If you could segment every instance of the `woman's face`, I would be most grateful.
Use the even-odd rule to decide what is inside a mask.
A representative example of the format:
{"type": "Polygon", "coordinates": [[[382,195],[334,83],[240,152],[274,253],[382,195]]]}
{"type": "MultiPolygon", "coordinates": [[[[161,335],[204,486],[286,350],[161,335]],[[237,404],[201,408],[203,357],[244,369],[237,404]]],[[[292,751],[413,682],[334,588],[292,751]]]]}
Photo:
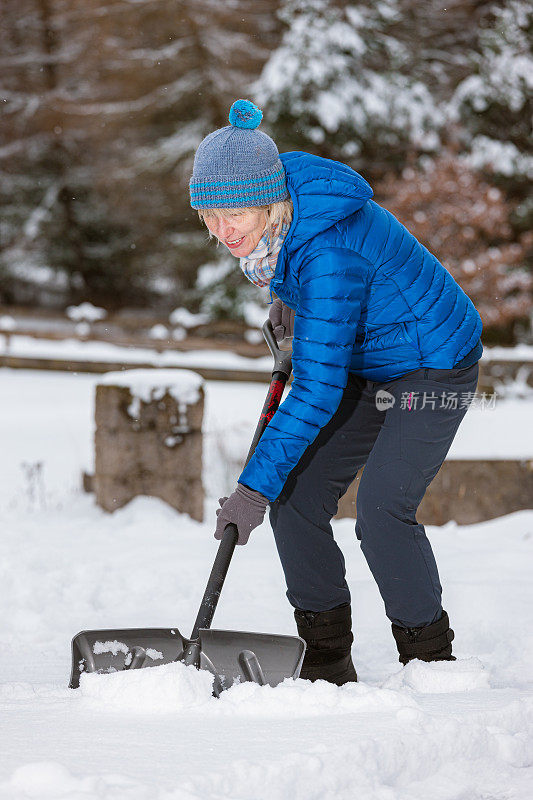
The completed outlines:
{"type": "Polygon", "coordinates": [[[234,256],[239,258],[248,256],[256,247],[266,227],[267,219],[265,209],[250,208],[243,211],[228,211],[218,215],[204,212],[203,217],[205,223],[210,232],[222,242],[234,256]]]}

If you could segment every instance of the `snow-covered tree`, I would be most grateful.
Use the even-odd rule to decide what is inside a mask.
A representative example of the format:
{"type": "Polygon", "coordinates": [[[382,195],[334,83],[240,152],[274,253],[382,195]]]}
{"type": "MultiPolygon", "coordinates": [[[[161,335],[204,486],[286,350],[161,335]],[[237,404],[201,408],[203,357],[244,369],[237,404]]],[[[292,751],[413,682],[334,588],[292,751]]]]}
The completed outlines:
{"type": "Polygon", "coordinates": [[[531,169],[531,88],[533,81],[531,50],[532,6],[524,0],[507,0],[497,4],[490,0],[451,0],[444,5],[440,0],[361,0],[352,3],[339,0],[281,0],[279,14],[285,29],[279,46],[271,55],[256,86],[256,98],[267,106],[266,118],[282,145],[314,149],[318,154],[344,159],[372,174],[380,174],[385,166],[400,169],[406,154],[437,153],[442,145],[458,139],[473,157],[472,165],[496,164],[501,171],[516,174],[531,169]]]}
{"type": "Polygon", "coordinates": [[[532,53],[533,5],[522,0],[511,0],[492,6],[493,15],[479,31],[479,48],[469,53],[470,74],[458,84],[450,105],[451,112],[457,116],[468,134],[466,145],[471,156],[470,163],[476,167],[488,167],[495,173],[522,181],[533,177],[533,144],[531,136],[531,121],[533,113],[533,57],[532,53]]]}
{"type": "Polygon", "coordinates": [[[283,0],[279,12],[286,29],[279,47],[272,53],[255,88],[257,100],[267,107],[266,120],[270,122],[282,146],[306,148],[309,144],[316,153],[362,163],[387,164],[408,150],[434,151],[439,143],[438,132],[443,120],[442,112],[427,85],[412,70],[412,45],[396,34],[402,23],[402,5],[400,0],[379,0],[375,2],[346,3],[335,0],[283,0]]]}
{"type": "Polygon", "coordinates": [[[205,260],[206,240],[188,203],[188,183],[194,149],[207,132],[226,123],[230,104],[259,73],[277,34],[273,0],[247,0],[228,4],[212,0],[146,0],[115,3],[104,0],[4,0],[0,28],[2,113],[0,216],[1,226],[0,287],[4,300],[31,301],[64,297],[72,302],[90,299],[99,304],[159,302],[176,304],[168,294],[194,286],[198,264],[205,260]]]}

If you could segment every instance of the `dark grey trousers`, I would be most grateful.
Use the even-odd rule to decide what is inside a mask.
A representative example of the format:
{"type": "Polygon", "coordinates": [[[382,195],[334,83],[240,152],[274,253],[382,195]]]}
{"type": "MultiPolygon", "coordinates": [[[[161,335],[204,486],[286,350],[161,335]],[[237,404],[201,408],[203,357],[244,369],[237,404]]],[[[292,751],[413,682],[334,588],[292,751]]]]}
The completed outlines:
{"type": "Polygon", "coordinates": [[[478,368],[477,364],[469,368],[448,370],[420,369],[388,383],[376,383],[351,375],[336,413],[307,450],[289,475],[281,494],[271,506],[270,518],[287,585],[287,597],[295,608],[322,612],[351,601],[346,581],[344,557],[332,534],[331,519],[337,512],[338,502],[360,469],[366,466],[358,489],[356,534],[384,601],[386,614],[392,622],[405,627],[428,625],[440,618],[442,612],[440,580],[434,556],[423,525],[416,521],[416,512],[428,486],[441,467],[477,386],[478,368]]]}

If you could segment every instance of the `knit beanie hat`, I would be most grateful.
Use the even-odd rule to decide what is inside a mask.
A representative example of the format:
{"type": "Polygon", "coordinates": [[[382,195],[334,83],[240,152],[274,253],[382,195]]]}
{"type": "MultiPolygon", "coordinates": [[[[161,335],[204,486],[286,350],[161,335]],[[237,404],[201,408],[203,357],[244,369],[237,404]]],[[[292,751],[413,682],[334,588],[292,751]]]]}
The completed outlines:
{"type": "Polygon", "coordinates": [[[230,125],[216,130],[203,139],[196,152],[190,186],[191,206],[196,209],[213,208],[243,208],[266,205],[289,198],[284,171],[276,145],[270,137],[257,129],[262,119],[262,111],[250,101],[241,99],[234,102],[230,109],[229,118],[230,125]]]}

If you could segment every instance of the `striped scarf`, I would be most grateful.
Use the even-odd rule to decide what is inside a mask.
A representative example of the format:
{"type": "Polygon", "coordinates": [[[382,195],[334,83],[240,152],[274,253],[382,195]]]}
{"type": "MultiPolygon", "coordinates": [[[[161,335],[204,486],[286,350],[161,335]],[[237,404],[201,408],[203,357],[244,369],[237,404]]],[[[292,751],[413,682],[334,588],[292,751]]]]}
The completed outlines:
{"type": "Polygon", "coordinates": [[[289,228],[289,224],[283,224],[277,236],[273,230],[274,237],[270,240],[268,229],[266,229],[254,250],[246,258],[240,258],[240,265],[242,270],[246,276],[251,282],[260,287],[264,287],[268,285],[274,275],[278,256],[289,228]]]}

